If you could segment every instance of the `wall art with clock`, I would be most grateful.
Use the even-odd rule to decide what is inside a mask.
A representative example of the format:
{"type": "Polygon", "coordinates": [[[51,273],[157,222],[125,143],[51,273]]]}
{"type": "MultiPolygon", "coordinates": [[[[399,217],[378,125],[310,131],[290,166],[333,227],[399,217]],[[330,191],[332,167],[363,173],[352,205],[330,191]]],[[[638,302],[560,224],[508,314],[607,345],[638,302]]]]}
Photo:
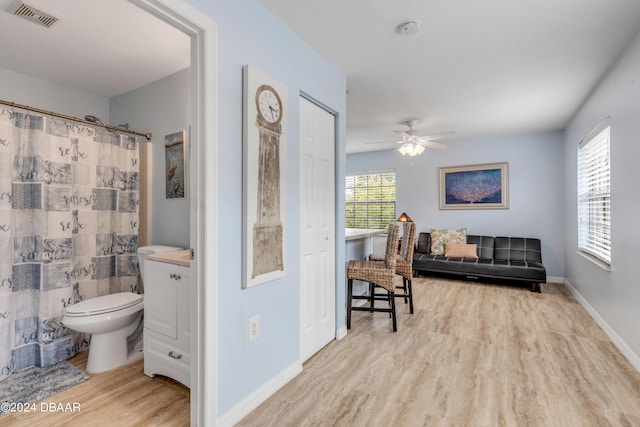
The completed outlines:
{"type": "Polygon", "coordinates": [[[244,66],[243,71],[243,233],[243,287],[247,288],[282,277],[285,273],[285,216],[286,210],[285,197],[286,159],[288,111],[286,86],[272,79],[250,66],[244,66]]]}

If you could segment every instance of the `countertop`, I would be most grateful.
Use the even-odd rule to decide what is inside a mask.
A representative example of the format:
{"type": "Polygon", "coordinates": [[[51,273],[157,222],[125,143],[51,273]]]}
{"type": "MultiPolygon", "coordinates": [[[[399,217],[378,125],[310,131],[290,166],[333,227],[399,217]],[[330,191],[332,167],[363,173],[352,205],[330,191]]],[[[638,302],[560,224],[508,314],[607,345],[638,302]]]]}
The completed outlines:
{"type": "Polygon", "coordinates": [[[190,252],[189,248],[184,250],[155,254],[148,255],[147,260],[163,262],[186,267],[190,267],[190,252]]]}
{"type": "Polygon", "coordinates": [[[376,235],[385,234],[387,230],[381,229],[367,229],[345,228],[345,240],[347,241],[360,239],[376,235]]]}

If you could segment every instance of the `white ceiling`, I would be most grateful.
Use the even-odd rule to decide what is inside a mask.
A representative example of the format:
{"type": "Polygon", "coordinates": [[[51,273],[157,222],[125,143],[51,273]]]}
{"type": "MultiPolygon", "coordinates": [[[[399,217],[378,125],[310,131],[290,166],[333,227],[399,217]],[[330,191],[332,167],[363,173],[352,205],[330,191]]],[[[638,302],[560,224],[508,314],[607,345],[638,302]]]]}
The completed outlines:
{"type": "MultiPolygon", "coordinates": [[[[260,0],[308,43],[347,75],[348,96],[347,129],[347,152],[394,148],[397,136],[392,129],[404,129],[400,122],[415,118],[424,120],[418,128],[425,134],[455,130],[457,139],[478,138],[562,129],[601,77],[640,28],[640,2],[636,0],[327,0],[320,1],[260,0]],[[414,36],[400,36],[395,28],[407,17],[422,21],[421,33],[414,36]],[[391,144],[366,144],[388,140],[391,144]]],[[[30,5],[58,17],[60,21],[48,29],[5,12],[14,0],[0,0],[0,27],[4,36],[0,48],[0,67],[105,97],[118,95],[164,77],[189,66],[190,50],[188,37],[124,0],[24,0],[30,5]]]]}
{"type": "Polygon", "coordinates": [[[15,16],[6,10],[14,4],[14,0],[0,0],[0,26],[3,36],[0,46],[0,67],[30,76],[105,97],[112,97],[140,87],[190,66],[190,41],[188,36],[157,19],[125,0],[25,0],[25,3],[60,19],[52,27],[46,28],[21,17],[15,16]]]}
{"type": "Polygon", "coordinates": [[[424,133],[456,132],[455,137],[461,139],[479,138],[563,129],[598,81],[640,28],[640,0],[332,0],[314,1],[284,0],[261,0],[309,44],[347,75],[347,152],[394,148],[397,136],[392,129],[403,129],[401,122],[414,118],[424,120],[418,128],[424,133]],[[395,29],[405,19],[421,20],[421,32],[414,36],[401,36],[395,29]],[[373,141],[392,141],[391,144],[365,144],[373,141]]]}

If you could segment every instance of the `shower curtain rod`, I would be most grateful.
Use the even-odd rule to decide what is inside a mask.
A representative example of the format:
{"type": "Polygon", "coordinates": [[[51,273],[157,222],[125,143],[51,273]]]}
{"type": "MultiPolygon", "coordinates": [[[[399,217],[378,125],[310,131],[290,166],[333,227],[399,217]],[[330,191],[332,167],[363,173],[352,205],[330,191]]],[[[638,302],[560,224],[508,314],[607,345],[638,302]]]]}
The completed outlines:
{"type": "Polygon", "coordinates": [[[110,125],[103,125],[80,118],[40,109],[7,101],[0,99],[0,103],[14,108],[18,108],[37,113],[51,116],[73,121],[101,127],[119,132],[131,134],[145,137],[148,142],[152,139],[152,133],[142,133],[110,125]]]}

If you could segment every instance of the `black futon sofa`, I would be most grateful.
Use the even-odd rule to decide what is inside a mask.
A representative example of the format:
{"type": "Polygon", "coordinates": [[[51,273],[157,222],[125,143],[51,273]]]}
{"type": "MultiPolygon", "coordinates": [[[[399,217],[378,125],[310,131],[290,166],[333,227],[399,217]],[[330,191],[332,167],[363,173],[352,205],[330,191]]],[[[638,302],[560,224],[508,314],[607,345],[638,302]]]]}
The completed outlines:
{"type": "Polygon", "coordinates": [[[467,244],[477,244],[476,252],[479,258],[454,258],[431,254],[431,233],[423,232],[419,234],[418,241],[413,260],[413,268],[416,275],[432,273],[450,275],[471,279],[487,279],[505,281],[511,281],[530,286],[531,292],[540,292],[540,283],[546,283],[546,271],[541,258],[541,240],[534,238],[506,237],[499,237],[475,235],[467,235],[467,244]]]}

